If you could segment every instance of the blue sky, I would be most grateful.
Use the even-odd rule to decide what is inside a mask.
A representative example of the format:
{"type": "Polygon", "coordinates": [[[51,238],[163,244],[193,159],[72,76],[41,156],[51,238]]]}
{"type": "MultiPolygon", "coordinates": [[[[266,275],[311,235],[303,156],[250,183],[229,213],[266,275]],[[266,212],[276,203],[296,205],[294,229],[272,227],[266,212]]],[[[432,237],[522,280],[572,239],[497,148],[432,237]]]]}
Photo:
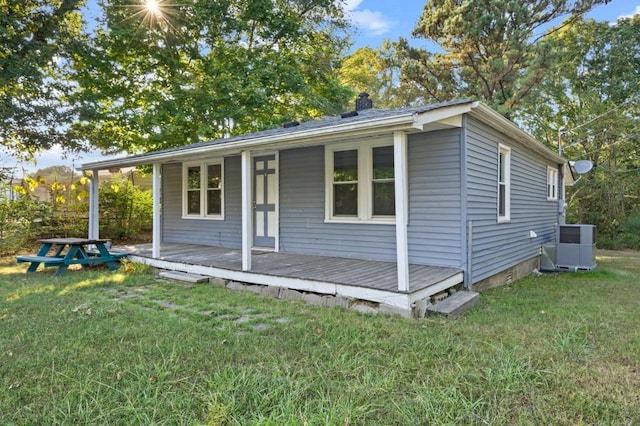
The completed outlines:
{"type": "MultiPolygon", "coordinates": [[[[411,39],[412,31],[423,10],[426,0],[345,0],[347,15],[354,25],[355,31],[352,37],[354,44],[354,48],[366,46],[375,48],[379,46],[384,39],[396,40],[400,36],[411,39]]],[[[23,167],[28,173],[36,170],[54,165],[67,165],[73,167],[88,162],[104,159],[98,152],[83,154],[79,157],[72,154],[65,157],[65,154],[58,146],[38,156],[36,165],[29,163],[16,164],[15,160],[0,158],[0,166],[14,166],[23,167]]],[[[587,16],[600,21],[605,21],[613,22],[621,17],[640,14],[640,0],[612,0],[609,4],[600,6],[591,11],[587,16]]],[[[96,16],[97,12],[95,6],[97,0],[89,0],[90,8],[88,12],[89,18],[96,16]]],[[[423,41],[413,39],[412,44],[417,45],[422,45],[423,41]]]]}
{"type": "MultiPolygon", "coordinates": [[[[426,0],[346,0],[346,10],[357,28],[357,32],[353,37],[356,47],[365,46],[378,47],[384,39],[394,40],[401,36],[410,39],[412,31],[424,8],[426,0]]],[[[608,21],[612,22],[623,16],[630,16],[634,14],[640,14],[640,0],[612,0],[609,4],[600,6],[592,10],[587,16],[600,21],[608,21]]],[[[414,45],[420,41],[413,40],[414,45]]]]}

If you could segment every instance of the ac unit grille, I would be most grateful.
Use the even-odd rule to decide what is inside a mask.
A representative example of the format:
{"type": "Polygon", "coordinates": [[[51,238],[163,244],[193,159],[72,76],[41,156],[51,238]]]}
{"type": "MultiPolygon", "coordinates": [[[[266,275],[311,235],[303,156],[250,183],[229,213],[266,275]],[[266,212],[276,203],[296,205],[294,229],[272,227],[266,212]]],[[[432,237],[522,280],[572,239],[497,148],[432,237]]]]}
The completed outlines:
{"type": "Polygon", "coordinates": [[[559,240],[560,243],[575,244],[581,244],[581,228],[576,227],[560,226],[560,236],[559,240]]]}

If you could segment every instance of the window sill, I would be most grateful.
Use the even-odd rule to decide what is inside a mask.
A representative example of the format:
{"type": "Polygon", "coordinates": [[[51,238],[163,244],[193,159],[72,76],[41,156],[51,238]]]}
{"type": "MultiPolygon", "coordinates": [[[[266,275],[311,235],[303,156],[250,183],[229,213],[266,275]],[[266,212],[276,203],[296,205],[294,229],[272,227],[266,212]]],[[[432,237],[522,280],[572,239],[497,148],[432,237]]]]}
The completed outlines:
{"type": "Polygon", "coordinates": [[[498,224],[510,223],[511,222],[510,218],[498,218],[497,221],[498,224]]]}
{"type": "Polygon", "coordinates": [[[558,201],[558,198],[547,198],[547,201],[558,201]]]}
{"type": "Polygon", "coordinates": [[[184,215],[180,218],[187,220],[207,220],[218,221],[222,221],[224,220],[224,216],[186,216],[184,215]]]}

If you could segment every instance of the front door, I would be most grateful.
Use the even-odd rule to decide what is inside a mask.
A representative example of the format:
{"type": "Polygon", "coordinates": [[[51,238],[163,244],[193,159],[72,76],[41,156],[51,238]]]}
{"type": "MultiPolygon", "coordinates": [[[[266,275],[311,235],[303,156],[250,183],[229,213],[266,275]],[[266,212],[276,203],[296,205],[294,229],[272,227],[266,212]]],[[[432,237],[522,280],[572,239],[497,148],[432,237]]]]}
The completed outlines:
{"type": "Polygon", "coordinates": [[[277,206],[278,188],[276,155],[270,155],[254,157],[253,163],[254,181],[253,203],[254,207],[254,246],[260,248],[275,249],[275,239],[278,229],[277,206]]]}

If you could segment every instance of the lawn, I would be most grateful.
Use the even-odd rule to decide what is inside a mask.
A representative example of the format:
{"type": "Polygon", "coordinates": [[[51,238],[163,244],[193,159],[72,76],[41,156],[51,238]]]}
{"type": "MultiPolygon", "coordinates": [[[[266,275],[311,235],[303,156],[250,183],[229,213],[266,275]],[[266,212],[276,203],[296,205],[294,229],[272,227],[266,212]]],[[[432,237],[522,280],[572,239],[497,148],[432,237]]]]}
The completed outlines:
{"type": "Polygon", "coordinates": [[[0,424],[147,424],[268,425],[525,424],[640,424],[640,253],[599,252],[599,270],[586,273],[546,274],[483,293],[479,305],[458,320],[411,320],[390,316],[378,316],[264,297],[205,284],[186,285],[160,280],[151,269],[129,264],[114,274],[105,270],[71,271],[58,280],[48,271],[28,275],[12,258],[0,259],[0,424]]]}

